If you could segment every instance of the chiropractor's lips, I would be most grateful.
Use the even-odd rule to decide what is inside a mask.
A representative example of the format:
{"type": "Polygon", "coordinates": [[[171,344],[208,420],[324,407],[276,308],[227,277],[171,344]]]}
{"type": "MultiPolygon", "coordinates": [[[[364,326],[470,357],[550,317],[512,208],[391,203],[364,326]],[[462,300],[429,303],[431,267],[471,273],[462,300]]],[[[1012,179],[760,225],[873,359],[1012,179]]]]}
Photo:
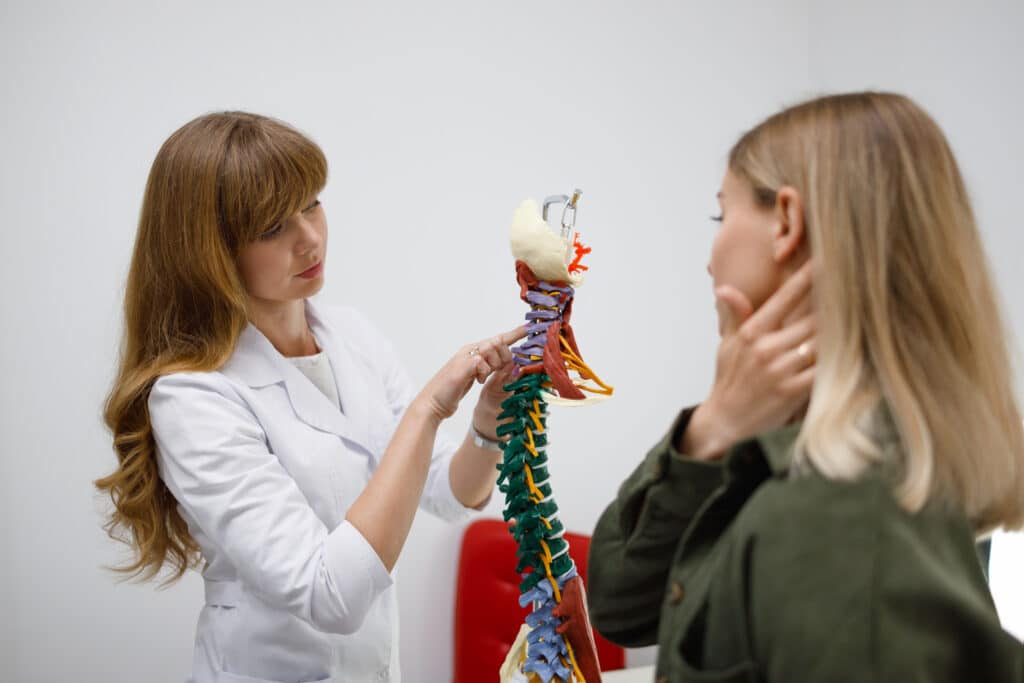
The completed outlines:
{"type": "Polygon", "coordinates": [[[320,275],[323,269],[323,261],[318,261],[315,265],[305,271],[301,272],[296,276],[306,279],[312,279],[320,275]]]}

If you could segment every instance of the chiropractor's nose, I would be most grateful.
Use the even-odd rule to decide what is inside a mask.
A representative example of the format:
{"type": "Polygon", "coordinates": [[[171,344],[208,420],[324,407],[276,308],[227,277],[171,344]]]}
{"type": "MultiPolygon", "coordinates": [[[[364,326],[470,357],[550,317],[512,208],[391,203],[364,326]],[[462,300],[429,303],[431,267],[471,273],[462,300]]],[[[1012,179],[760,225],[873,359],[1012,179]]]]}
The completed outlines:
{"type": "Polygon", "coordinates": [[[298,254],[303,256],[315,251],[321,247],[323,242],[323,237],[314,222],[304,217],[299,219],[299,238],[296,243],[296,250],[298,254]]]}

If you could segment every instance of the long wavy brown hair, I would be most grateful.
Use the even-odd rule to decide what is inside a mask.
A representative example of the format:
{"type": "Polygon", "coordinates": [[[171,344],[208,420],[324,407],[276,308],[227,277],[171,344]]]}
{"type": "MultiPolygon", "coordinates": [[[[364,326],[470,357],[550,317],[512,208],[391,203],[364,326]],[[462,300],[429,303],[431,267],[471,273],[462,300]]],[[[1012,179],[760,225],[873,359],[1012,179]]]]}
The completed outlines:
{"type": "Polygon", "coordinates": [[[285,217],[297,211],[326,183],[327,165],[321,149],[305,136],[281,121],[244,112],[223,112],[201,116],[175,131],[160,148],[148,177],[124,299],[124,327],[118,371],[105,405],[104,419],[112,434],[118,465],[112,473],[94,482],[97,489],[109,493],[114,506],[104,526],[109,535],[133,548],[133,560],[112,568],[132,579],[151,580],[166,565],[172,570],[164,584],[173,583],[199,561],[199,548],[178,511],[176,501],[159,476],[147,402],[157,377],[179,371],[215,371],[227,361],[249,319],[247,295],[236,264],[238,251],[285,217]]]}

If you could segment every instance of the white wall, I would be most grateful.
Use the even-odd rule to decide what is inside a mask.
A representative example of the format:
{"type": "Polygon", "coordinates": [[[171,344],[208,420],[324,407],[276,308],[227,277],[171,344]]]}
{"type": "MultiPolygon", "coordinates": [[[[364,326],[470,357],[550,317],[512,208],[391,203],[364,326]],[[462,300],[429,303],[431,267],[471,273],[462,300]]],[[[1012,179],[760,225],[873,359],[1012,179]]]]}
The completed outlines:
{"type": "MultiPolygon", "coordinates": [[[[239,107],[281,117],[309,133],[324,147],[332,176],[322,197],[332,229],[324,300],[359,304],[397,342],[415,378],[423,382],[458,345],[516,325],[523,314],[506,245],[507,224],[518,200],[581,187],[585,192],[578,225],[593,248],[589,280],[580,291],[573,324],[587,360],[618,389],[612,403],[552,416],[553,485],[568,528],[588,533],[620,482],[681,404],[701,399],[711,380],[716,335],[705,265],[724,154],[739,132],[768,113],[822,89],[891,83],[919,97],[950,133],[972,185],[1004,296],[1020,290],[1020,230],[1009,219],[1024,138],[1009,122],[1021,120],[1020,48],[1008,40],[1022,26],[1019,5],[984,12],[959,10],[932,29],[911,21],[910,1],[852,11],[839,3],[651,3],[520,2],[508,9],[486,3],[385,3],[121,2],[8,2],[0,10],[0,137],[0,201],[7,224],[0,233],[3,304],[0,488],[2,616],[0,662],[14,681],[181,681],[187,674],[202,584],[193,574],[168,591],[115,583],[100,567],[121,557],[98,528],[104,504],[89,483],[114,462],[99,410],[112,373],[120,323],[119,308],[145,176],[160,143],[180,124],[205,111],[239,107]],[[928,62],[900,58],[903,40],[929,47],[933,31],[960,45],[933,79],[928,62]],[[869,36],[882,43],[861,72],[854,59],[869,36]],[[980,15],[986,22],[975,35],[965,29],[980,15]],[[877,28],[895,15],[890,34],[877,28]],[[885,55],[908,66],[891,69],[885,55]]],[[[420,515],[400,564],[403,663],[409,683],[433,683],[450,678],[450,614],[459,531],[420,515]]],[[[1007,305],[1019,337],[1024,322],[1018,301],[1007,305]]],[[[457,415],[451,429],[464,431],[468,420],[457,415]]]]}

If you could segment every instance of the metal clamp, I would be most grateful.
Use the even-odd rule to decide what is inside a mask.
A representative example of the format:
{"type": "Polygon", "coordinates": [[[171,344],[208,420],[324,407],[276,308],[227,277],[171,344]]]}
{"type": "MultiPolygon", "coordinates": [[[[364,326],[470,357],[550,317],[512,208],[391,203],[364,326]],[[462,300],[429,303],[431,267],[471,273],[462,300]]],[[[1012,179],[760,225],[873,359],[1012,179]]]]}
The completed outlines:
{"type": "Polygon", "coordinates": [[[571,196],[563,195],[552,195],[545,198],[543,204],[542,213],[543,220],[547,221],[549,208],[552,204],[564,204],[561,220],[561,231],[560,235],[563,240],[571,240],[575,225],[578,202],[582,194],[582,190],[576,188],[571,196]]]}

